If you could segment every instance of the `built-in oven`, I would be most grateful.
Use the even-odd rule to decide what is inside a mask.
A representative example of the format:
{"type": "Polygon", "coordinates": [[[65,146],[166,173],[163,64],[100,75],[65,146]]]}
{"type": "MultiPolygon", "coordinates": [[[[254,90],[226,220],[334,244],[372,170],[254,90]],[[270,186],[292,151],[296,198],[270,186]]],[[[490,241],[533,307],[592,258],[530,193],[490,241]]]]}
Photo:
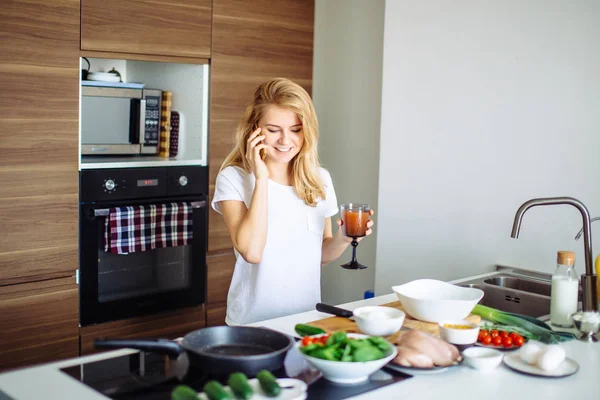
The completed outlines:
{"type": "Polygon", "coordinates": [[[157,154],[159,150],[159,140],[161,116],[162,90],[146,89],[82,86],[81,101],[81,155],[116,155],[157,154]]]}
{"type": "Polygon", "coordinates": [[[80,265],[78,269],[80,309],[80,325],[84,326],[203,304],[206,298],[206,273],[208,177],[207,168],[198,166],[182,167],[169,167],[80,170],[80,265]],[[149,237],[161,245],[150,246],[149,237]],[[118,244],[114,238],[115,232],[119,232],[118,244]],[[145,240],[146,246],[141,246],[140,239],[145,240]]]}

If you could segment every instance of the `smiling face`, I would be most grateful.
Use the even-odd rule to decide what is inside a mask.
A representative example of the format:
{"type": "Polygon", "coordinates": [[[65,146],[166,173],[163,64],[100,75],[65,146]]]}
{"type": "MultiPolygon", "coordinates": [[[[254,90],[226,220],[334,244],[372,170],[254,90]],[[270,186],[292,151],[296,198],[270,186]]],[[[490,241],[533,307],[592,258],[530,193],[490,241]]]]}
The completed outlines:
{"type": "Polygon", "coordinates": [[[266,137],[263,144],[267,145],[266,152],[266,161],[287,164],[299,153],[302,148],[304,141],[304,135],[301,122],[295,112],[290,109],[280,107],[273,105],[267,107],[263,116],[259,122],[262,132],[266,137]]]}

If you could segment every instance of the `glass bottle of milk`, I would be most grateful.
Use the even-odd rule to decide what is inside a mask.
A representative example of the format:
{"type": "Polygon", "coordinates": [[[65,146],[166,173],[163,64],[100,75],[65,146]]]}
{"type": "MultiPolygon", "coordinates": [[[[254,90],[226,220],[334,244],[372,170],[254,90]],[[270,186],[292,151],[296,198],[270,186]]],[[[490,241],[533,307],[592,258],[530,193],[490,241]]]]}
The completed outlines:
{"type": "Polygon", "coordinates": [[[559,327],[569,327],[574,326],[570,316],[577,311],[578,301],[579,283],[578,278],[574,270],[575,253],[570,251],[559,251],[557,255],[557,267],[552,277],[550,321],[552,325],[559,327]]]}

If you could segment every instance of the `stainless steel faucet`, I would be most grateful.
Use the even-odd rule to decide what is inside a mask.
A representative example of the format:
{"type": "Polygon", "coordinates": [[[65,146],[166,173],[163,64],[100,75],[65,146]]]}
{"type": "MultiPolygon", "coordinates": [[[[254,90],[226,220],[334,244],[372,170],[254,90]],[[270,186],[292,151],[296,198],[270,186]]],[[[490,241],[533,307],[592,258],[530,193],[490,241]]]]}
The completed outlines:
{"type": "MultiPolygon", "coordinates": [[[[574,240],[579,240],[581,237],[584,231],[583,227],[577,234],[574,238],[574,240]]],[[[600,220],[600,217],[595,217],[590,220],[590,223],[592,223],[596,221],[600,220]]]]}
{"type": "Polygon", "coordinates": [[[593,271],[593,265],[592,261],[593,257],[592,251],[591,222],[588,210],[584,204],[575,198],[567,197],[554,197],[552,198],[538,198],[529,200],[520,206],[515,215],[511,236],[513,238],[518,238],[521,224],[523,216],[528,209],[536,206],[559,205],[564,204],[576,207],[580,212],[582,216],[583,222],[584,250],[585,254],[585,274],[581,274],[581,283],[583,295],[583,311],[598,311],[598,303],[596,287],[597,283],[597,277],[593,271]]]}

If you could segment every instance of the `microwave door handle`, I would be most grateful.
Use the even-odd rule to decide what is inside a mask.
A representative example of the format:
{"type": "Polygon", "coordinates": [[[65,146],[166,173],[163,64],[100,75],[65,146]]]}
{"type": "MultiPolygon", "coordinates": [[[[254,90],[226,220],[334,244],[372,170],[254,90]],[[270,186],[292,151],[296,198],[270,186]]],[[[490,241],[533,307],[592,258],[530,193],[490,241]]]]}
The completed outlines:
{"type": "Polygon", "coordinates": [[[146,101],[147,100],[144,99],[140,100],[140,109],[139,116],[140,114],[139,123],[139,139],[137,143],[139,143],[142,147],[145,142],[145,138],[146,106],[146,101]]]}

